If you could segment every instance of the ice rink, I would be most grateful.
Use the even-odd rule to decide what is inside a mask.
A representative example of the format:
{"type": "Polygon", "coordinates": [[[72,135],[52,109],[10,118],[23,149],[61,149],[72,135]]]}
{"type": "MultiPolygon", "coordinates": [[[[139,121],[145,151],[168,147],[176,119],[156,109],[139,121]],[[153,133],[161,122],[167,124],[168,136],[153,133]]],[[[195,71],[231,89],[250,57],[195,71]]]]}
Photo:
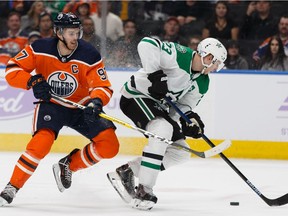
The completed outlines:
{"type": "MultiPolygon", "coordinates": [[[[72,187],[62,193],[58,192],[52,172],[52,165],[65,155],[52,153],[42,160],[35,173],[18,193],[12,204],[0,208],[0,216],[58,216],[62,215],[105,216],[133,216],[137,215],[168,216],[241,216],[284,216],[288,214],[288,205],[277,207],[269,207],[222,159],[218,158],[203,159],[199,158],[193,158],[187,163],[160,173],[154,192],[158,198],[158,202],[150,212],[133,209],[122,201],[106,177],[106,173],[111,171],[129,160],[133,156],[118,156],[110,160],[105,160],[91,168],[77,172],[73,176],[72,187]],[[229,206],[230,201],[240,202],[240,206],[229,206]]],[[[288,193],[288,161],[232,159],[232,163],[267,197],[273,199],[288,193]]],[[[21,153],[0,152],[0,190],[4,188],[10,177],[15,163],[21,153]]]]}

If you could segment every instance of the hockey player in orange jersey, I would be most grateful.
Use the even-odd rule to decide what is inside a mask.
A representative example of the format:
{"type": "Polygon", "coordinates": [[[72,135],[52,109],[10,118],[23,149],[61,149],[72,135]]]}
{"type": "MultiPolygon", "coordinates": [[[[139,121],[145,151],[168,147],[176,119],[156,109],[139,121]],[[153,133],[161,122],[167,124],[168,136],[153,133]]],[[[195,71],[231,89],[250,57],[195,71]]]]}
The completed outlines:
{"type": "Polygon", "coordinates": [[[82,35],[82,28],[81,23],[77,16],[71,13],[59,13],[54,20],[54,29],[56,37],[47,39],[40,39],[24,49],[8,62],[6,70],[6,80],[13,87],[33,90],[34,96],[40,101],[36,104],[33,121],[33,137],[27,145],[26,150],[20,157],[17,162],[12,175],[8,184],[0,194],[0,207],[12,202],[15,196],[18,191],[35,171],[39,163],[49,152],[54,141],[57,137],[60,130],[63,126],[67,126],[77,131],[84,136],[92,141],[82,149],[74,149],[70,154],[63,158],[57,163],[53,165],[53,169],[58,188],[61,192],[71,186],[72,178],[72,173],[96,164],[101,160],[114,157],[118,153],[119,147],[119,143],[115,133],[116,128],[112,122],[99,117],[99,113],[102,112],[102,107],[108,103],[112,95],[111,85],[108,79],[102,59],[98,51],[91,45],[80,39],[82,35]],[[69,105],[51,99],[51,93],[78,103],[88,107],[83,110],[77,109],[69,105]],[[34,70],[37,75],[32,75],[34,70]]]}

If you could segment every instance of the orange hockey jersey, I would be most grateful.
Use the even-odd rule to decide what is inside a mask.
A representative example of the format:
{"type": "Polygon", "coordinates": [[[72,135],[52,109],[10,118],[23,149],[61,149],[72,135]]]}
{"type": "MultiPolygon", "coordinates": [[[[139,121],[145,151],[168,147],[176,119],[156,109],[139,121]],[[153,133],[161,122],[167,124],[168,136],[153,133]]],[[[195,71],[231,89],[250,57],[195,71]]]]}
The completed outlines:
{"type": "MultiPolygon", "coordinates": [[[[78,40],[78,47],[73,53],[68,56],[60,56],[57,47],[58,38],[50,38],[48,39],[40,39],[36,41],[31,45],[27,47],[17,54],[14,58],[10,59],[7,65],[5,78],[11,86],[19,88],[27,89],[27,82],[30,78],[33,71],[37,74],[42,74],[45,78],[52,88],[52,93],[56,95],[84,105],[88,99],[97,97],[101,99],[104,106],[108,103],[112,95],[111,84],[109,80],[100,54],[92,45],[82,40],[78,40]]],[[[55,102],[64,106],[73,108],[72,106],[59,102],[55,102]]]]}
{"type": "Polygon", "coordinates": [[[28,41],[28,37],[20,35],[18,35],[14,37],[12,37],[4,35],[6,37],[0,38],[0,45],[4,47],[3,48],[7,49],[7,50],[11,56],[14,56],[27,45],[28,41]]]}

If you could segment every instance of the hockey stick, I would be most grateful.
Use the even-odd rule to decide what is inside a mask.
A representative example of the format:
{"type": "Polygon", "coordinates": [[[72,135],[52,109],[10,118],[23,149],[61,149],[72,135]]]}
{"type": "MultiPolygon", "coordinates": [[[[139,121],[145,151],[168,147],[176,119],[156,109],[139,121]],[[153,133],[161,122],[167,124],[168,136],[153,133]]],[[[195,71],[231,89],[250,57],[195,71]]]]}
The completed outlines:
{"type": "MultiPolygon", "coordinates": [[[[218,154],[228,148],[232,144],[229,142],[224,142],[219,145],[215,146],[212,148],[206,151],[202,152],[197,151],[182,145],[175,143],[172,141],[160,136],[132,125],[123,121],[108,115],[104,113],[100,113],[99,116],[106,119],[117,123],[122,125],[126,127],[137,131],[140,132],[145,135],[151,137],[158,139],[170,145],[177,147],[194,154],[199,157],[204,158],[206,158],[214,156],[218,154]]],[[[60,101],[74,106],[82,110],[86,108],[86,107],[82,105],[66,99],[52,94],[52,98],[56,100],[56,101],[60,101]]]]}
{"type": "MultiPolygon", "coordinates": [[[[284,205],[288,203],[288,193],[278,198],[274,199],[270,199],[265,196],[250,182],[232,162],[221,152],[220,154],[219,152],[220,157],[240,176],[253,191],[265,202],[270,206],[279,206],[284,205]]],[[[165,99],[168,103],[169,105],[173,107],[176,111],[187,123],[192,124],[192,122],[169,98],[165,97],[165,99]]],[[[216,146],[203,134],[202,133],[202,137],[212,148],[216,146]]]]}

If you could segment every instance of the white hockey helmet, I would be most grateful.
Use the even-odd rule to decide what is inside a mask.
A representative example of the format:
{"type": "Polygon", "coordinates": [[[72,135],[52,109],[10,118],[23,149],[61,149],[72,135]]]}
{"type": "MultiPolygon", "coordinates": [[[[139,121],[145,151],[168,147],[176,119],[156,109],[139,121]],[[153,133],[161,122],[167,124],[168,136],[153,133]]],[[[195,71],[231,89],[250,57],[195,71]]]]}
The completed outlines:
{"type": "Polygon", "coordinates": [[[206,38],[200,42],[197,48],[197,50],[199,54],[201,57],[201,61],[204,67],[205,66],[207,68],[209,67],[217,61],[220,61],[220,63],[217,69],[217,71],[221,70],[224,66],[224,61],[226,60],[227,56],[227,51],[224,45],[218,40],[214,38],[206,38]],[[209,54],[211,54],[214,56],[210,65],[204,64],[203,58],[209,54]]]}

